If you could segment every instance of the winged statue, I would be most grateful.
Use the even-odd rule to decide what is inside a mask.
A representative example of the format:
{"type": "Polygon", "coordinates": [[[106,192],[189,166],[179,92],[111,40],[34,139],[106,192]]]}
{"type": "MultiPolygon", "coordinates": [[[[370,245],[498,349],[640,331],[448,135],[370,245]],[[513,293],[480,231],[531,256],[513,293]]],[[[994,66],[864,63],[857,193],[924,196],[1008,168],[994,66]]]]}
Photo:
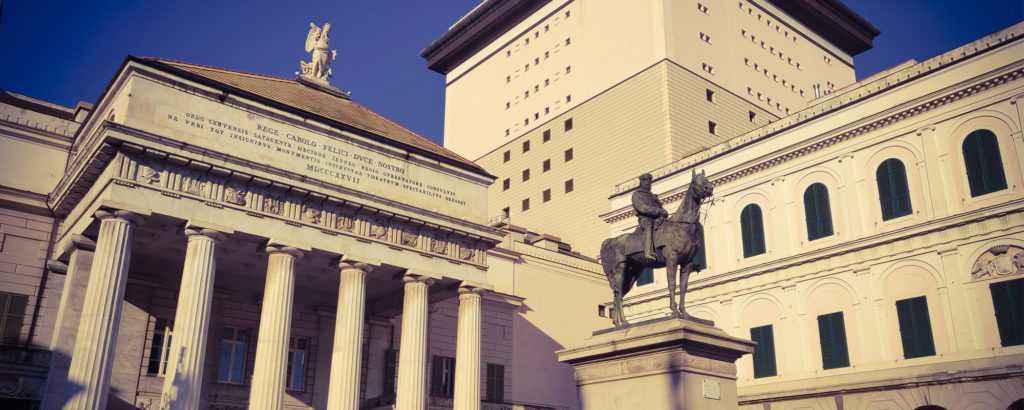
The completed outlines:
{"type": "Polygon", "coordinates": [[[308,63],[300,61],[302,75],[308,77],[321,81],[326,82],[332,74],[330,66],[335,60],[338,52],[329,48],[329,34],[331,27],[330,23],[324,23],[322,29],[311,22],[305,45],[306,52],[312,52],[312,60],[308,63]]]}

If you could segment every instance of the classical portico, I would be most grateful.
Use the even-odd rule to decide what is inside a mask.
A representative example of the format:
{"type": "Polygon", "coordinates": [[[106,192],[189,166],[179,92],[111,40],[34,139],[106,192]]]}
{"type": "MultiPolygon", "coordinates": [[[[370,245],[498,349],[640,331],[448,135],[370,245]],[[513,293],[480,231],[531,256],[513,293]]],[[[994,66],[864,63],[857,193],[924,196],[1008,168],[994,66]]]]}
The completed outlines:
{"type": "MultiPolygon", "coordinates": [[[[62,397],[48,397],[43,408],[104,409],[116,400],[147,408],[190,409],[210,407],[263,409],[298,408],[358,409],[365,406],[369,390],[405,409],[424,409],[428,403],[431,305],[439,302],[458,303],[454,388],[456,408],[480,408],[481,295],[488,291],[486,251],[500,240],[500,233],[484,225],[483,197],[492,177],[478,167],[372,114],[329,87],[259,77],[179,63],[128,58],[76,140],[72,164],[50,203],[64,219],[55,259],[91,257],[83,296],[66,298],[60,309],[62,332],[77,333],[67,370],[54,366],[50,381],[69,380],[62,397]],[[366,357],[385,357],[394,350],[398,363],[366,362],[366,357]],[[306,103],[332,107],[333,113],[312,113],[306,103]],[[372,330],[381,323],[395,324],[387,333],[372,330]],[[392,388],[366,387],[370,378],[392,388]],[[136,387],[118,381],[134,374],[136,387]],[[74,244],[94,242],[95,250],[74,244]]],[[[68,278],[81,283],[82,266],[68,262],[68,278]]]]}

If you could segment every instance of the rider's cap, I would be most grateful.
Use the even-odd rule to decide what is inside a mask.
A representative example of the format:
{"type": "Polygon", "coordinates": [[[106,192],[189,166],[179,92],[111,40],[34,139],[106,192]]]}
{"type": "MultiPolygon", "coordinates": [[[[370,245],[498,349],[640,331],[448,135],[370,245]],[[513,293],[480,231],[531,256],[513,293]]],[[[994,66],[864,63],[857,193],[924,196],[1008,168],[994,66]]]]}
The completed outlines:
{"type": "Polygon", "coordinates": [[[650,181],[653,179],[652,175],[648,173],[645,173],[639,176],[640,181],[641,180],[645,180],[650,181]]]}

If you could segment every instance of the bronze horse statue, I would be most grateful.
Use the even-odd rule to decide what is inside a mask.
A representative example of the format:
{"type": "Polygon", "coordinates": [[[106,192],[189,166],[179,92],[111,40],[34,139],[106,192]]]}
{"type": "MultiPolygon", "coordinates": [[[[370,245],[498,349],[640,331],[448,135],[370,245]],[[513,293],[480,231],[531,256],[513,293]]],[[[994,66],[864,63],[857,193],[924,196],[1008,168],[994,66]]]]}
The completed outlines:
{"type": "Polygon", "coordinates": [[[666,267],[670,305],[671,310],[675,316],[684,319],[710,324],[709,321],[692,317],[685,312],[684,302],[689,276],[695,269],[694,258],[703,244],[699,234],[703,228],[699,222],[699,210],[702,202],[712,195],[713,188],[703,172],[698,174],[693,170],[692,179],[682,202],[676,211],[655,227],[654,240],[657,259],[652,261],[645,256],[643,238],[639,228],[634,232],[605,240],[601,247],[601,262],[614,294],[614,306],[611,315],[615,326],[619,327],[627,324],[622,309],[622,301],[624,296],[633,286],[644,269],[666,267]],[[679,300],[675,299],[677,271],[680,277],[679,300]]]}

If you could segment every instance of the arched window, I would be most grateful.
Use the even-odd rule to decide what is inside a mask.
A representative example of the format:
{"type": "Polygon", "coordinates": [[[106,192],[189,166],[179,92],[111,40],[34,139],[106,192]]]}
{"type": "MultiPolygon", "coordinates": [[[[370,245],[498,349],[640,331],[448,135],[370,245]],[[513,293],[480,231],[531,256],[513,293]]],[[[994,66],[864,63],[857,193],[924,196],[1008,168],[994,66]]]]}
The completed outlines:
{"type": "Polygon", "coordinates": [[[887,220],[911,214],[912,210],[906,175],[905,167],[902,162],[894,158],[890,158],[882,162],[876,170],[876,177],[883,220],[887,220]]]}
{"type": "Polygon", "coordinates": [[[744,257],[749,257],[765,253],[765,246],[762,215],[761,208],[755,204],[749,204],[742,209],[740,219],[741,231],[744,257]]]}
{"type": "Polygon", "coordinates": [[[833,235],[833,233],[828,191],[824,184],[820,183],[814,183],[805,190],[804,199],[805,212],[808,236],[808,240],[813,240],[833,235]]]}
{"type": "Polygon", "coordinates": [[[980,129],[970,133],[964,140],[962,147],[967,176],[970,188],[971,196],[974,197],[1008,188],[1007,187],[996,136],[991,130],[980,129]]]}

